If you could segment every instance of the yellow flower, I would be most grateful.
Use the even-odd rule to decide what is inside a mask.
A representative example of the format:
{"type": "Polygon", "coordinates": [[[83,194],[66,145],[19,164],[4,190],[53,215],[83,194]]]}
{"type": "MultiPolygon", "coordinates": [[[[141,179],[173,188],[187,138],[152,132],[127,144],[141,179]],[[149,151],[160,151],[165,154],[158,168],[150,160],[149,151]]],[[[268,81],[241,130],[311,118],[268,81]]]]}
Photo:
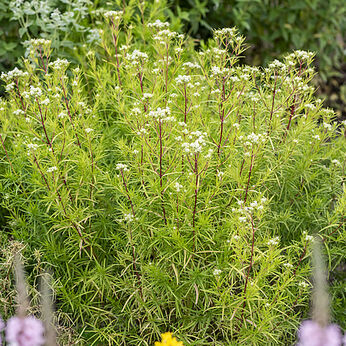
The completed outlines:
{"type": "Polygon", "coordinates": [[[161,335],[162,339],[161,342],[155,342],[155,346],[184,346],[182,342],[178,342],[176,338],[174,337],[172,337],[172,333],[171,332],[167,332],[161,335]]]}

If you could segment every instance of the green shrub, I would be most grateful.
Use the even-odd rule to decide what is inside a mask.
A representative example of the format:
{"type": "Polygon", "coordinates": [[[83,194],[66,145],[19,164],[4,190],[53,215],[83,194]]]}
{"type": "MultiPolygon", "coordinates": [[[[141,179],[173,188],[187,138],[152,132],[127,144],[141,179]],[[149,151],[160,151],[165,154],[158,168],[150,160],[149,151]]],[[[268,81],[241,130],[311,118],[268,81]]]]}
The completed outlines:
{"type": "Polygon", "coordinates": [[[106,12],[101,44],[87,54],[85,64],[79,68],[69,68],[69,62],[61,58],[51,62],[51,42],[42,40],[32,41],[30,58],[24,61],[25,70],[14,70],[2,75],[9,98],[0,104],[2,166],[6,173],[0,177],[3,205],[11,214],[10,232],[12,237],[26,244],[26,257],[32,260],[40,254],[40,267],[33,268],[34,273],[43,268],[54,271],[58,313],[65,326],[72,324],[86,344],[152,345],[162,332],[170,330],[185,344],[203,345],[246,344],[293,344],[297,325],[308,312],[310,265],[306,259],[310,252],[311,234],[318,233],[330,251],[330,266],[340,261],[345,234],[341,216],[345,214],[345,194],[342,183],[344,171],[344,127],[333,123],[334,112],[323,108],[309,83],[314,74],[312,63],[313,54],[301,51],[293,53],[263,69],[237,64],[244,49],[244,38],[234,29],[217,30],[210,44],[197,53],[190,38],[170,30],[168,23],[160,21],[165,4],[161,2],[133,4],[123,12],[106,12]]]}
{"type": "Polygon", "coordinates": [[[286,0],[282,1],[270,0],[256,0],[252,1],[236,0],[211,0],[207,1],[191,0],[186,1],[174,0],[171,7],[172,11],[182,19],[190,28],[193,34],[204,38],[211,34],[211,28],[217,28],[227,26],[236,26],[247,39],[252,48],[248,53],[251,61],[257,64],[267,63],[271,60],[294,49],[302,49],[316,52],[320,76],[324,78],[335,75],[343,62],[345,62],[343,33],[346,29],[346,23],[345,19],[346,9],[345,2],[341,0],[324,1],[320,0],[286,0]]]}
{"type": "Polygon", "coordinates": [[[85,43],[93,44],[99,40],[98,32],[89,27],[93,20],[98,2],[94,2],[89,0],[34,0],[30,1],[16,0],[5,0],[0,5],[0,25],[1,29],[0,34],[1,39],[0,46],[0,71],[8,70],[13,67],[26,51],[30,39],[39,37],[52,40],[52,48],[58,51],[60,57],[63,55],[73,59],[74,56],[73,49],[80,47],[85,43]]]}

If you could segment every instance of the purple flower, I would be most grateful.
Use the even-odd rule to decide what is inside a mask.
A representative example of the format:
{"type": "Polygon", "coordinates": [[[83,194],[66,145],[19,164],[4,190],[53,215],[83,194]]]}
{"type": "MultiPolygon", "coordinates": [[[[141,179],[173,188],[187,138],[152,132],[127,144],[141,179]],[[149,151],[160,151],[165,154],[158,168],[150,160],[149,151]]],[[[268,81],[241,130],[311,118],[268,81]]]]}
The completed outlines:
{"type": "Polygon", "coordinates": [[[307,320],[302,323],[298,333],[299,340],[297,346],[342,346],[342,334],[338,325],[334,324],[329,325],[325,328],[321,327],[318,323],[311,320],[307,320]]]}
{"type": "MultiPolygon", "coordinates": [[[[5,329],[3,328],[5,328],[5,324],[2,319],[0,315],[0,333],[5,329]]],[[[1,333],[0,336],[0,345],[2,344],[2,340],[1,333]]]]}
{"type": "Polygon", "coordinates": [[[12,317],[7,321],[6,330],[6,341],[11,344],[19,346],[39,346],[44,344],[44,336],[43,338],[44,329],[43,325],[41,321],[32,316],[29,316],[24,318],[16,317],[12,317]]]}

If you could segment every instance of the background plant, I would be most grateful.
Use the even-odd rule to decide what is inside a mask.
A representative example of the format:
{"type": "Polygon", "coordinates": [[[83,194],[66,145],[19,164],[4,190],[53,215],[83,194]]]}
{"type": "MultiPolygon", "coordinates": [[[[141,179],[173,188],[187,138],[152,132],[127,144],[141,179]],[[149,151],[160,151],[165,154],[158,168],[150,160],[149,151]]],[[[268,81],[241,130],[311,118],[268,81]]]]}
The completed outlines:
{"type": "Polygon", "coordinates": [[[345,79],[345,40],[346,24],[345,17],[346,7],[344,1],[334,0],[326,2],[319,0],[290,1],[260,0],[249,1],[237,0],[190,0],[186,1],[172,0],[169,12],[171,18],[178,17],[185,24],[185,28],[196,38],[205,40],[212,36],[212,29],[228,26],[235,26],[247,37],[247,41],[251,47],[246,53],[248,63],[259,65],[269,63],[273,58],[277,58],[295,49],[302,49],[316,52],[316,64],[319,72],[315,82],[318,87],[319,96],[327,99],[327,105],[335,109],[339,117],[345,118],[346,101],[343,87],[345,79]]]}
{"type": "Polygon", "coordinates": [[[24,70],[16,69],[2,75],[9,97],[1,103],[1,142],[5,174],[0,177],[4,207],[11,212],[8,237],[23,241],[34,275],[47,267],[54,271],[57,309],[65,326],[73,325],[86,343],[152,344],[163,331],[171,330],[186,344],[259,344],[275,342],[292,343],[300,320],[307,313],[310,266],[305,259],[310,251],[311,234],[318,232],[329,250],[331,267],[339,264],[343,256],[345,203],[344,190],[344,125],[335,124],[333,111],[323,108],[309,83],[314,74],[311,53],[298,51],[261,69],[238,64],[244,49],[244,38],[234,29],[216,30],[214,39],[197,52],[189,38],[174,31],[163,19],[164,3],[133,3],[122,11],[106,12],[101,34],[101,44],[86,54],[86,59],[79,68],[69,67],[69,60],[52,58],[51,41],[34,39],[24,70]],[[33,256],[42,258],[36,267],[33,256]]]}
{"type": "Polygon", "coordinates": [[[319,0],[307,1],[277,1],[267,0],[245,1],[235,0],[231,1],[215,0],[202,2],[197,0],[181,2],[177,0],[172,7],[190,28],[193,34],[197,34],[204,38],[210,35],[211,28],[216,28],[226,26],[237,26],[242,34],[246,35],[248,41],[252,46],[250,53],[251,61],[257,63],[267,63],[272,59],[294,49],[303,49],[317,52],[317,62],[320,68],[319,70],[322,77],[335,73],[344,61],[344,45],[343,34],[345,30],[345,14],[346,8],[344,2],[337,0],[325,2],[319,0]]]}
{"type": "Polygon", "coordinates": [[[51,0],[45,1],[35,0],[31,1],[17,0],[5,0],[0,4],[1,8],[0,23],[1,31],[0,33],[2,40],[0,44],[0,70],[7,70],[12,69],[15,63],[17,63],[27,50],[30,38],[39,38],[50,39],[52,42],[52,47],[59,51],[60,56],[67,56],[71,59],[74,55],[73,50],[81,46],[85,43],[92,44],[100,39],[97,31],[91,29],[90,25],[93,21],[92,16],[98,6],[98,2],[86,0],[51,0]]]}

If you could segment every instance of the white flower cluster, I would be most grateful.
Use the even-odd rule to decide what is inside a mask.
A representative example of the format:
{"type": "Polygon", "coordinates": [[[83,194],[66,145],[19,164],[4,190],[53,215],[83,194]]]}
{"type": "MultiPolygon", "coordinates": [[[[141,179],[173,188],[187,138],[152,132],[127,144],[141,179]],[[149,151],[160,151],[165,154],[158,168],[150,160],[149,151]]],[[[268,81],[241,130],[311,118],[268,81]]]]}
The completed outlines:
{"type": "Polygon", "coordinates": [[[293,265],[292,264],[287,262],[288,263],[284,263],[283,266],[287,268],[293,268],[293,265]]]}
{"type": "Polygon", "coordinates": [[[140,51],[136,49],[130,54],[129,52],[126,56],[127,59],[130,60],[132,65],[136,66],[143,62],[148,60],[148,56],[147,54],[140,51]]]}
{"type": "Polygon", "coordinates": [[[152,27],[156,29],[160,29],[167,28],[169,27],[169,23],[167,22],[161,22],[158,18],[156,21],[152,23],[148,23],[147,25],[148,27],[152,27]]]}
{"type": "Polygon", "coordinates": [[[145,100],[153,97],[153,94],[149,93],[143,93],[142,100],[145,100]]]}
{"type": "Polygon", "coordinates": [[[277,237],[270,239],[267,243],[267,245],[277,245],[279,243],[280,239],[279,237],[277,237]]]}
{"type": "MultiPolygon", "coordinates": [[[[193,153],[193,154],[201,152],[206,143],[205,137],[207,136],[207,132],[202,133],[201,131],[194,131],[196,132],[191,132],[191,133],[188,137],[188,139],[193,140],[194,138],[194,141],[190,142],[186,142],[182,143],[182,147],[185,153],[193,153]]],[[[185,132],[188,132],[185,128],[185,132]]]]}
{"type": "Polygon", "coordinates": [[[170,116],[171,112],[170,108],[169,107],[163,108],[158,107],[156,111],[151,111],[144,117],[151,117],[155,119],[159,119],[159,120],[168,122],[169,121],[175,121],[176,119],[172,116],[170,116]]]}
{"type": "Polygon", "coordinates": [[[285,57],[285,61],[286,65],[293,66],[295,66],[297,62],[299,62],[301,63],[305,61],[306,62],[314,56],[314,53],[310,52],[303,51],[301,50],[297,50],[290,54],[285,57]]]}
{"type": "Polygon", "coordinates": [[[244,144],[246,146],[251,146],[255,144],[258,144],[262,142],[262,143],[266,141],[266,135],[265,133],[261,134],[255,134],[253,131],[252,133],[248,135],[245,139],[244,138],[243,136],[239,136],[239,140],[244,140],[244,144]]]}
{"type": "Polygon", "coordinates": [[[136,116],[141,114],[142,112],[142,110],[140,108],[136,107],[131,110],[131,115],[136,116]]]}
{"type": "Polygon", "coordinates": [[[190,82],[191,80],[191,76],[187,75],[178,75],[177,79],[176,77],[175,79],[178,85],[179,84],[186,84],[190,82]]]}
{"type": "Polygon", "coordinates": [[[108,11],[104,13],[104,16],[106,19],[110,19],[109,18],[114,20],[118,20],[122,18],[123,12],[124,11],[108,11]]]}
{"type": "Polygon", "coordinates": [[[47,169],[47,173],[51,173],[58,170],[59,169],[55,166],[53,166],[47,169]]]}
{"type": "Polygon", "coordinates": [[[187,62],[183,64],[184,69],[185,68],[191,68],[189,69],[197,68],[195,69],[200,68],[200,65],[198,63],[187,62]]]}
{"type": "Polygon", "coordinates": [[[33,150],[37,150],[38,146],[37,144],[32,143],[28,143],[27,146],[28,148],[33,150]]]}
{"type": "Polygon", "coordinates": [[[51,103],[50,102],[49,98],[45,98],[45,99],[41,101],[41,104],[47,106],[51,103]]]}
{"type": "MultiPolygon", "coordinates": [[[[240,200],[237,201],[237,204],[241,207],[239,208],[240,209],[232,208],[232,212],[237,212],[241,214],[246,214],[255,210],[263,210],[264,206],[265,202],[266,204],[267,199],[266,197],[262,197],[260,200],[260,202],[256,201],[251,202],[249,206],[244,206],[244,201],[240,200]]],[[[240,216],[239,219],[241,222],[245,222],[247,218],[248,217],[240,216]]]]}
{"type": "Polygon", "coordinates": [[[308,103],[306,105],[305,103],[305,108],[311,110],[317,109],[316,108],[316,106],[314,104],[308,103]]]}
{"type": "Polygon", "coordinates": [[[25,72],[21,70],[16,67],[13,70],[6,73],[4,72],[2,72],[1,77],[4,81],[9,82],[15,79],[17,79],[21,77],[28,76],[28,72],[25,72]]]}
{"type": "Polygon", "coordinates": [[[16,109],[13,113],[14,115],[19,116],[20,115],[24,115],[25,113],[23,110],[19,109],[17,111],[16,109]]]}
{"type": "Polygon", "coordinates": [[[211,77],[216,76],[224,76],[228,74],[229,73],[229,69],[225,68],[221,68],[217,66],[212,66],[211,69],[211,77]]]}
{"type": "Polygon", "coordinates": [[[35,98],[38,98],[42,96],[42,91],[39,87],[35,87],[31,85],[30,88],[29,95],[35,98]]]}
{"type": "Polygon", "coordinates": [[[61,59],[59,58],[53,62],[49,63],[49,66],[53,68],[55,70],[61,71],[62,70],[66,70],[69,64],[68,60],[64,59],[61,59]]]}
{"type": "Polygon", "coordinates": [[[217,170],[217,175],[218,179],[220,179],[221,180],[224,174],[224,172],[217,170]]]}
{"type": "Polygon", "coordinates": [[[327,129],[329,131],[333,130],[332,129],[332,125],[325,122],[323,122],[323,127],[327,129]]]}
{"type": "Polygon", "coordinates": [[[91,128],[86,128],[85,131],[87,134],[92,133],[90,132],[95,131],[91,128]]]}
{"type": "Polygon", "coordinates": [[[140,136],[147,134],[147,130],[145,128],[141,128],[138,132],[137,130],[137,135],[140,136]]]}
{"type": "Polygon", "coordinates": [[[176,181],[175,185],[174,185],[177,192],[180,192],[183,187],[183,185],[182,185],[177,182],[176,181]]]}
{"type": "Polygon", "coordinates": [[[129,222],[130,222],[134,221],[134,217],[132,213],[125,213],[124,216],[124,221],[129,222]]]}
{"type": "Polygon", "coordinates": [[[95,43],[99,43],[101,42],[101,38],[100,34],[102,34],[102,30],[100,29],[89,29],[89,33],[87,37],[87,43],[91,43],[91,44],[95,43]]]}
{"type": "Polygon", "coordinates": [[[213,275],[217,277],[223,272],[219,269],[214,269],[213,271],[213,275]]]}
{"type": "Polygon", "coordinates": [[[127,165],[122,163],[117,163],[116,166],[116,170],[120,170],[127,171],[129,170],[127,165]]]}
{"type": "Polygon", "coordinates": [[[298,286],[304,288],[305,288],[309,287],[309,283],[308,285],[305,281],[302,281],[298,283],[298,286]]]}
{"type": "Polygon", "coordinates": [[[154,40],[159,42],[161,44],[165,44],[172,39],[176,37],[182,39],[184,36],[180,34],[180,35],[176,32],[172,31],[168,29],[163,29],[165,30],[158,31],[156,35],[153,38],[154,40]]]}
{"type": "Polygon", "coordinates": [[[217,37],[223,37],[227,36],[228,37],[232,37],[236,36],[237,32],[236,28],[223,28],[214,31],[214,36],[217,37]]]}
{"type": "Polygon", "coordinates": [[[314,238],[312,237],[314,236],[306,235],[305,238],[306,241],[313,241],[314,238]]]}
{"type": "Polygon", "coordinates": [[[276,59],[277,60],[275,60],[268,65],[270,69],[274,69],[272,70],[278,69],[282,69],[280,70],[285,71],[287,69],[287,65],[283,63],[276,59]]]}
{"type": "Polygon", "coordinates": [[[34,47],[40,46],[45,47],[49,47],[51,44],[51,40],[47,40],[42,38],[38,39],[32,39],[30,40],[30,44],[34,47]]]}

